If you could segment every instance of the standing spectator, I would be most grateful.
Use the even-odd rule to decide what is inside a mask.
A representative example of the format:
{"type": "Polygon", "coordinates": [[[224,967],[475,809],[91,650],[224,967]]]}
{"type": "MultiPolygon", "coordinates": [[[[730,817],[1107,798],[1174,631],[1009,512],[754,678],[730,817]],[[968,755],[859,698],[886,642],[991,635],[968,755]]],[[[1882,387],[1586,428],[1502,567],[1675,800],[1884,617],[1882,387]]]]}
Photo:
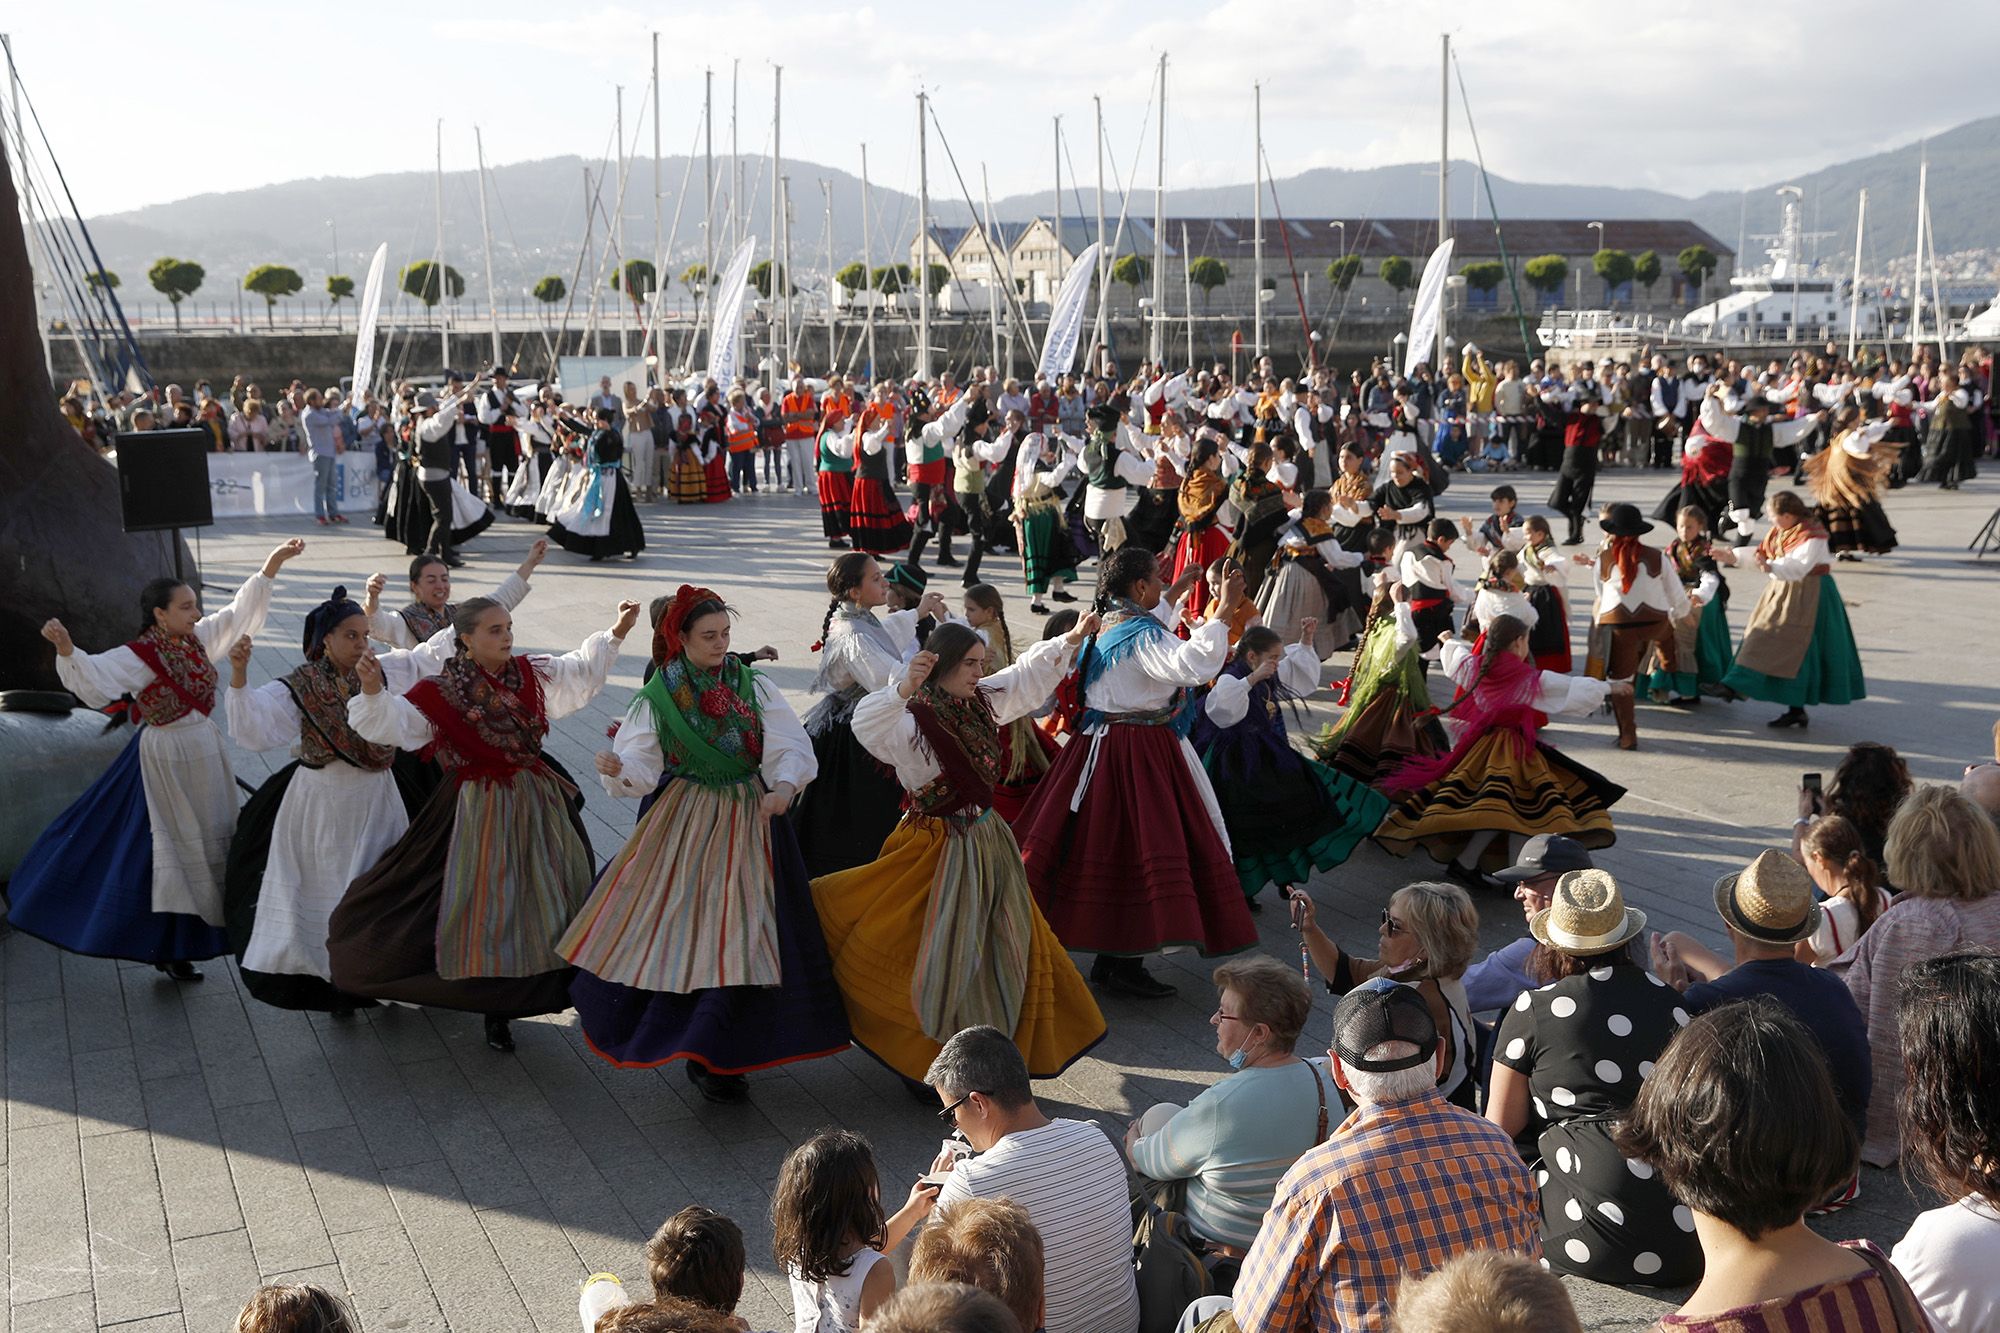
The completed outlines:
{"type": "Polygon", "coordinates": [[[800,496],[811,494],[816,485],[816,454],[819,423],[819,401],[814,397],[813,382],[800,375],[795,365],[790,390],[784,395],[780,407],[786,467],[790,488],[800,496]]]}
{"type": "Polygon", "coordinates": [[[1915,1303],[1886,1260],[1868,1241],[1837,1244],[1811,1231],[1804,1215],[1856,1171],[1856,1147],[1852,1126],[1840,1109],[1824,1060],[1809,1033],[1779,1003],[1761,998],[1720,1008],[1693,1021],[1666,1050],[1614,1137],[1614,1150],[1665,1185],[1699,1238],[1705,1263],[1694,1291],[1678,1311],[1661,1318],[1655,1329],[1708,1333],[1806,1329],[1819,1333],[1867,1333],[1918,1328],[1898,1314],[1915,1303]]]}
{"type": "Polygon", "coordinates": [[[980,1155],[962,1160],[942,1153],[932,1169],[949,1173],[937,1205],[945,1211],[970,1199],[1007,1197],[1024,1207],[1043,1240],[1046,1258],[1045,1277],[1046,1333],[1135,1333],[1140,1312],[1132,1262],[1132,1227],[1126,1172],[1117,1150],[1101,1130],[1091,1123],[1046,1117],[1033,1099],[1026,1065],[1011,1037],[990,1026],[977,1026],[958,1032],[946,1043],[924,1079],[938,1094],[947,1128],[956,1128],[980,1155]]]}
{"type": "Polygon", "coordinates": [[[1086,428],[1086,411],[1088,404],[1083,393],[1074,377],[1066,375],[1060,379],[1056,393],[1056,414],[1058,426],[1062,434],[1075,438],[1081,438],[1086,428]]]}
{"type": "Polygon", "coordinates": [[[586,406],[593,410],[608,408],[615,412],[622,411],[622,402],[618,395],[613,392],[609,375],[600,377],[598,391],[587,399],[586,406]]]}
{"type": "Polygon", "coordinates": [[[1357,1107],[1324,1144],[1310,1151],[1286,1174],[1230,1298],[1205,1298],[1192,1304],[1180,1325],[1185,1330],[1226,1308],[1247,1333],[1330,1333],[1383,1327],[1399,1280],[1425,1274],[1472,1250],[1496,1250],[1536,1258],[1541,1253],[1533,1179],[1505,1135],[1475,1114],[1452,1106],[1435,1090],[1445,1057],[1429,1007],[1414,989],[1379,977],[1346,994],[1336,1007],[1330,1062],[1336,1081],[1357,1107]]]}
{"type": "Polygon", "coordinates": [[[1991,1075],[2000,1065],[2000,954],[1953,954],[1913,965],[1901,979],[1899,1037],[1910,1078],[1902,1112],[1906,1158],[1916,1174],[1950,1202],[1919,1215],[1893,1253],[1893,1260],[1939,1328],[1984,1333],[2000,1329],[2000,1082],[1991,1075]]]}
{"type": "Polygon", "coordinates": [[[1890,877],[1900,890],[1897,900],[1830,970],[1843,975],[1866,1019],[1873,1060],[1873,1087],[1861,1157],[1869,1165],[1892,1166],[1901,1157],[1897,1109],[1903,1100],[1904,1065],[1897,1027],[1897,989],[1903,972],[1913,964],[1968,949],[2000,949],[2000,832],[1984,812],[1949,787],[1929,786],[1917,788],[1898,811],[1889,828],[1886,851],[1890,877]]]}
{"type": "Polygon", "coordinates": [[[247,398],[229,419],[228,430],[232,450],[239,452],[263,452],[268,448],[270,429],[263,402],[256,398],[247,398]]]}
{"type": "Polygon", "coordinates": [[[207,447],[210,452],[229,452],[230,446],[225,407],[217,400],[211,397],[202,399],[196,410],[195,425],[208,436],[207,447]]]}
{"type": "Polygon", "coordinates": [[[347,522],[338,512],[337,467],[342,448],[340,425],[342,413],[326,406],[321,391],[314,389],[306,392],[305,408],[300,417],[306,452],[314,469],[314,511],[318,525],[347,522]]]}
{"type": "Polygon", "coordinates": [[[730,389],[727,401],[728,407],[723,429],[727,452],[727,479],[730,492],[736,494],[757,491],[756,458],[759,424],[746,392],[740,387],[730,389]]]}

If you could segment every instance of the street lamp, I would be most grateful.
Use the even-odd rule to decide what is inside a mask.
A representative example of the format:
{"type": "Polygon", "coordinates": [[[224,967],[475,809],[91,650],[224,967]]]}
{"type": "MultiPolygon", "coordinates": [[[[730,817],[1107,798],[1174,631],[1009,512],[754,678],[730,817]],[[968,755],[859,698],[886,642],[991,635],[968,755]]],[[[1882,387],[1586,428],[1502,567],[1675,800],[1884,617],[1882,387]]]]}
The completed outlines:
{"type": "Polygon", "coordinates": [[[1396,374],[1403,373],[1404,350],[1408,343],[1408,332],[1398,332],[1392,340],[1390,374],[1396,374]]]}
{"type": "Polygon", "coordinates": [[[1603,250],[1605,225],[1602,221],[1589,221],[1586,226],[1596,230],[1597,251],[1603,250]]]}

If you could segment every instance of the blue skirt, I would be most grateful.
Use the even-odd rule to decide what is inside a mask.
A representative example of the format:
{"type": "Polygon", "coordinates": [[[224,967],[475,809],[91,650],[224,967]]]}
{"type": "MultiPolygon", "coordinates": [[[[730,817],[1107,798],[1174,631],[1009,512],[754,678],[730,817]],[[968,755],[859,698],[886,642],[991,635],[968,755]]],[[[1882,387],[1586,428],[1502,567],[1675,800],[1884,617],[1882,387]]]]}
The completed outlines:
{"type": "Polygon", "coordinates": [[[155,964],[212,959],[229,952],[227,933],[192,914],[160,913],[152,909],[152,842],[139,751],[141,728],[114,762],[31,846],[8,886],[9,922],[16,928],[77,954],[155,964]]]}
{"type": "Polygon", "coordinates": [[[804,866],[788,816],[772,819],[771,838],[781,984],[774,987],[730,986],[685,993],[656,992],[626,987],[578,969],[570,984],[570,998],[589,1046],[606,1060],[622,1067],[651,1067],[686,1058],[719,1075],[741,1073],[838,1053],[852,1044],[844,1003],[834,977],[804,866]]]}

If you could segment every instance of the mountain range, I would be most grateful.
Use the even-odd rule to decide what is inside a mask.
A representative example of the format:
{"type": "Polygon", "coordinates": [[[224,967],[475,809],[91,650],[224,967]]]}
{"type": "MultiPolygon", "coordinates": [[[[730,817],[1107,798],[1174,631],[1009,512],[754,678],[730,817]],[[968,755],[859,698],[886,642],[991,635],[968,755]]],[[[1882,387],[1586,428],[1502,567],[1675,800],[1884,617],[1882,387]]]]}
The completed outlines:
{"type": "MultiPolygon", "coordinates": [[[[1871,271],[1912,252],[1919,151],[1931,162],[1928,192],[1938,252],[2000,248],[2000,115],[1967,123],[1936,137],[1745,191],[1717,191],[1690,198],[1655,190],[1489,178],[1499,218],[1682,218],[1695,221],[1731,250],[1746,234],[1746,268],[1762,262],[1760,235],[1778,227],[1780,185],[1801,186],[1806,227],[1820,233],[1808,250],[1828,262],[1851,256],[1857,192],[1868,189],[1871,209],[1863,262],[1871,271]]],[[[374,246],[387,241],[392,268],[431,255],[437,247],[437,180],[429,173],[393,173],[354,178],[315,178],[213,193],[89,219],[89,230],[106,267],[122,275],[124,295],[148,297],[143,274],[163,254],[198,261],[212,276],[198,300],[227,300],[240,279],[223,279],[265,262],[289,263],[304,275],[311,295],[330,271],[361,277],[374,246]]],[[[517,295],[551,272],[577,288],[588,170],[594,185],[593,268],[602,272],[606,221],[623,213],[625,254],[644,255],[654,248],[653,171],[649,159],[633,162],[620,209],[614,171],[576,156],[494,166],[488,173],[487,207],[498,290],[517,295]]],[[[1267,217],[1430,216],[1436,209],[1435,166],[1414,163],[1353,170],[1318,168],[1267,184],[1267,217]]],[[[803,273],[822,267],[830,207],[835,266],[862,257],[862,187],[847,170],[787,159],[794,264],[803,273]]],[[[463,171],[443,175],[443,250],[475,299],[484,292],[478,175],[463,171]]],[[[660,166],[661,231],[673,230],[671,272],[705,257],[698,218],[685,207],[672,225],[682,191],[699,212],[704,163],[676,155],[660,166]]],[[[726,241],[731,198],[746,200],[744,230],[763,238],[770,232],[769,161],[745,156],[737,165],[725,156],[714,163],[719,241],[726,241]]],[[[870,191],[872,262],[905,257],[919,211],[915,195],[874,182],[870,191]]],[[[1172,190],[1167,201],[1171,216],[1245,216],[1250,210],[1250,184],[1172,190]]],[[[1489,212],[1473,163],[1453,162],[1450,205],[1459,217],[1489,212]]],[[[932,215],[940,224],[966,224],[972,213],[949,172],[932,176],[932,215]]],[[[994,200],[994,217],[1011,222],[1050,213],[1051,190],[994,200]]],[[[1063,187],[1066,214],[1095,210],[1094,181],[1063,187]]],[[[1149,218],[1154,200],[1143,186],[1132,197],[1131,210],[1149,218]]]]}

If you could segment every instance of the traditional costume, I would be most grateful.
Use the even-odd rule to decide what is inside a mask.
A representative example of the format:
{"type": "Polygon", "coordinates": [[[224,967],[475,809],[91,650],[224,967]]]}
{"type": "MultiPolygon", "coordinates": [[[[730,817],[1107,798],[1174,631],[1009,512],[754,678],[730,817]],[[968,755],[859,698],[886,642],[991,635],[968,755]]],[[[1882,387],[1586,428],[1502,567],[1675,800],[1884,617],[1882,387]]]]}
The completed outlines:
{"type": "MultiPolygon", "coordinates": [[[[458,608],[457,602],[447,602],[436,608],[414,599],[408,605],[397,610],[378,608],[369,619],[368,628],[369,637],[397,649],[412,649],[422,646],[439,633],[451,627],[458,608]]],[[[488,597],[510,611],[517,607],[530,592],[530,584],[517,572],[512,572],[488,597]]]]}
{"type": "Polygon", "coordinates": [[[1234,870],[1216,796],[1198,757],[1183,737],[1194,712],[1187,690],[1211,681],[1227,655],[1228,622],[1211,620],[1183,642],[1174,637],[1157,612],[1168,610],[1164,601],[1155,612],[1123,600],[1110,612],[1104,629],[1087,641],[1063,690],[1063,707],[1074,733],[1016,821],[1017,833],[1036,900],[1067,947],[1110,955],[1142,955],[1168,946],[1191,945],[1210,955],[1237,951],[1255,944],[1256,934],[1234,870]]]}
{"type": "Polygon", "coordinates": [[[816,481],[824,535],[832,549],[846,548],[849,533],[849,518],[852,502],[854,461],[852,436],[847,428],[844,405],[829,398],[828,414],[818,435],[816,481]]]}
{"type": "Polygon", "coordinates": [[[893,404],[871,401],[859,414],[855,428],[855,479],[852,487],[849,529],[853,549],[882,554],[898,552],[910,546],[913,526],[897,500],[890,468],[902,420],[893,404]]]}
{"type": "Polygon", "coordinates": [[[1016,664],[985,676],[972,699],[957,699],[929,681],[906,702],[893,682],[869,694],[855,707],[854,732],[872,755],[893,766],[910,805],[874,862],[813,880],[812,889],[856,1042],[906,1079],[921,1079],[946,1040],[965,1027],[987,1023],[1013,1035],[1032,1078],[1055,1077],[1104,1037],[1105,1025],[1097,1003],[1032,898],[1014,837],[991,803],[1003,770],[1002,727],[1026,719],[1044,704],[1071,658],[1068,643],[1058,638],[1035,644],[1016,664]]]}
{"type": "Polygon", "coordinates": [[[853,734],[853,711],[862,698],[898,678],[915,650],[918,618],[915,609],[882,615],[844,601],[833,611],[820,646],[821,665],[810,692],[824,696],[803,719],[817,762],[818,777],[795,806],[794,820],[807,871],[812,878],[865,863],[876,856],[897,821],[901,790],[891,773],[869,754],[853,734]]]}
{"type": "Polygon", "coordinates": [[[705,408],[699,429],[704,442],[703,450],[705,502],[711,504],[723,503],[731,499],[735,493],[730,481],[729,464],[730,445],[727,439],[723,415],[714,408],[705,408]]]}
{"type": "Polygon", "coordinates": [[[1290,521],[1283,486],[1266,472],[1247,468],[1230,485],[1230,502],[1240,516],[1228,550],[1243,570],[1246,598],[1255,597],[1268,573],[1277,550],[1280,530],[1290,521]]]}
{"type": "Polygon", "coordinates": [[[1521,567],[1528,603],[1536,615],[1530,623],[1529,647],[1536,665],[1542,669],[1567,674],[1572,666],[1571,636],[1567,614],[1567,563],[1552,540],[1543,544],[1525,543],[1520,550],[1521,567]]]}
{"type": "Polygon", "coordinates": [[[1344,549],[1358,553],[1365,552],[1368,536],[1375,524],[1374,491],[1370,478],[1364,473],[1341,471],[1328,490],[1334,506],[1329,517],[1336,538],[1344,549]]]}
{"type": "Polygon", "coordinates": [[[719,448],[718,444],[706,443],[695,433],[676,433],[668,447],[668,488],[670,497],[677,505],[707,504],[708,496],[707,468],[710,459],[719,448]]]}
{"type": "Polygon", "coordinates": [[[1687,592],[1661,550],[1644,545],[1638,538],[1653,528],[1632,504],[1615,504],[1601,525],[1609,539],[1598,555],[1595,624],[1602,648],[1592,657],[1601,662],[1601,674],[1611,682],[1633,682],[1635,693],[1611,698],[1620,749],[1636,748],[1636,677],[1650,663],[1657,648],[1673,642],[1673,623],[1692,614],[1687,592]]]}
{"type": "MultiPolygon", "coordinates": [[[[1747,534],[1757,515],[1762,511],[1777,448],[1794,446],[1818,426],[1818,416],[1773,423],[1767,416],[1741,418],[1726,411],[1718,397],[1704,397],[1699,410],[1699,428],[1713,439],[1730,442],[1733,446],[1727,478],[1728,505],[1727,514],[1732,529],[1747,534]]],[[[1769,407],[1761,398],[1747,405],[1752,408],[1769,407]]]]}
{"type": "Polygon", "coordinates": [[[1942,393],[1929,405],[1930,419],[1921,454],[1922,464],[1917,480],[1951,490],[1976,476],[1976,459],[1980,446],[1979,432],[1971,415],[1977,404],[1973,391],[1962,387],[1947,394],[1942,393]]]}
{"type": "Polygon", "coordinates": [[[1205,467],[1192,467],[1179,484],[1177,503],[1180,516],[1174,540],[1172,578],[1177,581],[1190,564],[1200,573],[1227,552],[1231,539],[1231,531],[1220,522],[1220,511],[1229,498],[1229,487],[1218,471],[1205,467]]]}
{"type": "Polygon", "coordinates": [[[717,594],[683,585],[655,632],[654,659],[664,665],[642,687],[617,729],[612,749],[623,767],[602,783],[613,796],[647,798],[636,826],[558,942],[555,951],[578,968],[569,990],[585,1039],[596,1053],[622,1067],[650,1067],[685,1058],[716,1074],[736,1074],[839,1052],[850,1040],[790,819],[762,812],[762,797],[783,782],[803,790],[817,772],[808,737],[780,692],[733,655],[715,672],[696,666],[682,651],[686,613],[717,594]]]}
{"type": "MultiPolygon", "coordinates": [[[[333,985],[327,951],[328,921],[349,886],[397,842],[438,784],[437,770],[406,752],[365,741],[349,725],[347,702],[361,692],[356,671],[340,672],[322,650],[326,632],[362,610],[339,589],[307,617],[305,664],[260,688],[229,688],[224,695],[225,717],[233,741],[252,752],[296,747],[298,758],[273,774],[244,805],[229,852],[225,883],[226,925],[246,990],[266,1004],[297,1010],[346,1010],[373,1002],[341,993],[333,985]]],[[[391,650],[378,654],[387,689],[399,695],[442,668],[455,650],[449,623],[413,651],[391,650]]]]}
{"type": "Polygon", "coordinates": [[[1397,579],[1408,594],[1411,619],[1416,629],[1419,654],[1428,653],[1443,634],[1454,627],[1454,607],[1464,596],[1456,584],[1452,556],[1438,541],[1425,537],[1416,545],[1403,551],[1395,565],[1397,579]]]}
{"type": "Polygon", "coordinates": [[[1371,783],[1408,759],[1443,752],[1449,744],[1433,710],[1417,645],[1417,632],[1405,602],[1395,602],[1393,612],[1374,615],[1339,693],[1345,715],[1313,740],[1313,750],[1319,760],[1363,782],[1371,783]]]}
{"type": "Polygon", "coordinates": [[[1703,694],[1720,694],[1722,682],[1734,661],[1726,613],[1730,592],[1712,553],[1710,537],[1702,536],[1691,543],[1677,537],[1668,547],[1665,554],[1689,599],[1690,612],[1673,619],[1671,637],[1660,641],[1658,661],[1647,684],[1655,699],[1696,700],[1703,694]]]}
{"type": "Polygon", "coordinates": [[[554,947],[590,891],[593,862],[574,786],[542,751],[551,720],[583,709],[601,690],[622,641],[600,630],[571,654],[518,656],[491,674],[463,654],[401,697],[386,690],[354,697],[347,707],[353,731],[366,741],[427,753],[444,769],[444,783],[390,849],[351,885],[329,921],[327,947],[334,984],[342,990],[376,999],[480,1012],[497,1019],[566,1010],[569,967],[554,947]]]}
{"type": "MultiPolygon", "coordinates": [[[[404,423],[390,495],[383,526],[385,539],[402,542],[408,555],[422,554],[429,548],[435,516],[419,475],[422,465],[415,431],[420,422],[413,418],[404,423]]],[[[495,513],[454,475],[448,478],[452,512],[450,546],[454,548],[479,535],[494,522],[495,513]]]]}
{"type": "Polygon", "coordinates": [[[1426,540],[1430,523],[1435,514],[1433,491],[1421,470],[1415,466],[1419,460],[1411,455],[1413,470],[1409,482],[1398,483],[1392,477],[1375,488],[1370,500],[1371,512],[1386,508],[1393,511],[1398,543],[1405,545],[1421,543],[1426,540]]]}
{"type": "Polygon", "coordinates": [[[1651,514],[1652,519],[1674,524],[1682,507],[1692,506],[1700,509],[1712,535],[1725,526],[1729,509],[1729,479],[1733,468],[1734,446],[1731,441],[1711,435],[1698,420],[1683,443],[1681,481],[1663,497],[1651,514]]]}
{"type": "Polygon", "coordinates": [[[1897,546],[1897,535],[1886,516],[1879,497],[1886,488],[1902,445],[1886,442],[1892,423],[1883,419],[1841,432],[1829,446],[1804,461],[1800,470],[1817,505],[1816,516],[1828,534],[1829,548],[1837,555],[1853,558],[1853,553],[1887,554],[1897,546]]]}
{"type": "Polygon", "coordinates": [[[1076,457],[1065,448],[1053,466],[1044,470],[1042,464],[1046,443],[1041,434],[1030,434],[1022,445],[1013,476],[1012,513],[1019,530],[1024,579],[1034,605],[1039,605],[1045,592],[1061,592],[1064,584],[1077,578],[1078,557],[1062,513],[1063,501],[1058,489],[1076,465],[1076,457]]]}
{"type": "MultiPolygon", "coordinates": [[[[1563,834],[1590,848],[1608,847],[1616,840],[1608,810],[1626,791],[1538,739],[1549,713],[1585,715],[1603,706],[1609,690],[1607,681],[1542,671],[1510,652],[1491,653],[1483,663],[1469,644],[1455,638],[1443,643],[1440,662],[1464,694],[1442,713],[1459,725],[1458,740],[1446,754],[1408,760],[1386,776],[1383,786],[1397,803],[1375,834],[1377,843],[1400,857],[1421,844],[1439,862],[1451,862],[1477,834],[1491,832],[1516,835],[1563,834]]],[[[1512,862],[1503,836],[1490,841],[1484,856],[1495,868],[1512,862]]]]}
{"type": "Polygon", "coordinates": [[[1102,403],[1087,410],[1090,426],[1082,453],[1082,467],[1085,477],[1081,510],[1084,526],[1098,555],[1107,555],[1128,541],[1125,520],[1138,503],[1137,487],[1147,486],[1153,478],[1153,469],[1137,447],[1127,447],[1137,434],[1122,422],[1115,407],[1102,403]]]}
{"type": "Polygon", "coordinates": [[[1563,417],[1562,452],[1557,481],[1548,501],[1549,506],[1564,516],[1569,530],[1564,544],[1574,545],[1582,543],[1582,523],[1590,506],[1599,462],[1598,455],[1604,432],[1604,407],[1595,384],[1585,379],[1577,385],[1563,417]]]}
{"type": "Polygon", "coordinates": [[[211,959],[227,952],[222,883],[239,800],[222,735],[212,718],[220,676],[213,661],[241,636],[258,633],[268,613],[273,581],[260,572],[245,580],[227,607],[201,618],[189,636],[171,635],[155,626],[123,646],[95,655],[76,649],[55,659],[62,686],[93,708],[130,696],[125,712],[142,724],[118,759],[31,844],[8,884],[10,924],[73,953],[162,965],[211,959]]]}
{"type": "Polygon", "coordinates": [[[1322,662],[1353,640],[1360,627],[1365,603],[1360,574],[1363,557],[1342,547],[1330,525],[1319,518],[1303,517],[1288,523],[1280,532],[1271,572],[1257,592],[1256,605],[1263,622],[1289,643],[1296,640],[1304,619],[1317,620],[1313,649],[1322,662]]]}
{"type": "Polygon", "coordinates": [[[1756,547],[1741,547],[1735,554],[1739,565],[1751,564],[1759,554],[1768,564],[1769,580],[1756,605],[1723,685],[1747,697],[1783,703],[1791,710],[1785,717],[1803,726],[1805,706],[1850,703],[1866,697],[1865,681],[1856,645],[1836,583],[1830,574],[1831,555],[1825,530],[1807,519],[1787,528],[1773,528],[1756,547]]]}
{"type": "Polygon", "coordinates": [[[1274,677],[1252,684],[1242,655],[1232,660],[1207,694],[1190,736],[1216,791],[1242,891],[1253,899],[1266,885],[1291,886],[1342,863],[1388,812],[1389,800],[1364,783],[1301,755],[1290,745],[1281,708],[1282,701],[1307,697],[1319,687],[1321,662],[1311,645],[1288,643],[1274,677]]]}
{"type": "Polygon", "coordinates": [[[620,554],[635,557],[645,546],[644,531],[621,466],[625,445],[617,430],[601,426],[590,434],[585,446],[583,484],[573,487],[564,505],[552,514],[548,537],[566,550],[598,560],[620,554]]]}

